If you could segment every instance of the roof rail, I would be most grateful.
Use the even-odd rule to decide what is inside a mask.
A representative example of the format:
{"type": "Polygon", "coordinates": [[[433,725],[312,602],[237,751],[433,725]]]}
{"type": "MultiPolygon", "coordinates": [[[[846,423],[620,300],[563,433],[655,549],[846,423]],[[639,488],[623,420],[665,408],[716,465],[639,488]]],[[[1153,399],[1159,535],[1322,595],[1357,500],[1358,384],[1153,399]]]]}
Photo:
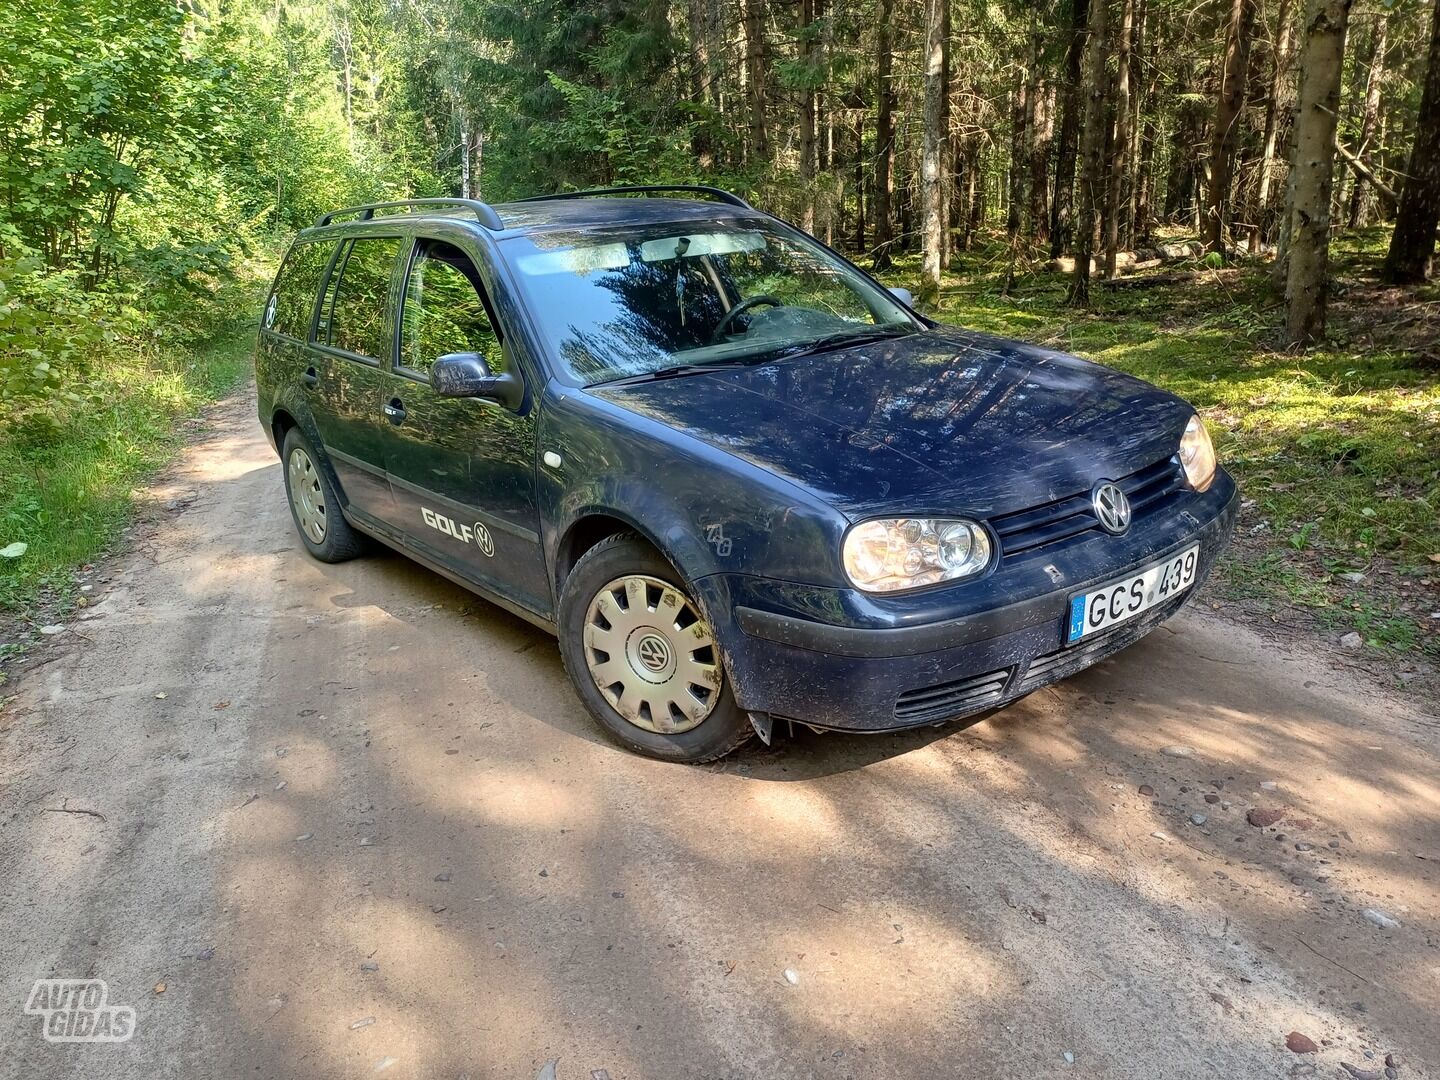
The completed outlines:
{"type": "Polygon", "coordinates": [[[321,227],[331,224],[341,216],[359,214],[359,220],[366,221],[373,219],[378,211],[396,209],[408,209],[420,207],[445,207],[470,209],[482,226],[493,231],[500,231],[505,227],[499,216],[491,206],[478,200],[457,198],[421,198],[359,205],[339,209],[322,214],[317,218],[314,227],[321,227]]]}
{"type": "Polygon", "coordinates": [[[747,209],[754,209],[746,200],[731,192],[716,187],[703,185],[672,184],[668,185],[648,185],[618,186],[532,196],[514,201],[521,202],[535,202],[610,195],[679,192],[704,195],[727,204],[747,209]]]}

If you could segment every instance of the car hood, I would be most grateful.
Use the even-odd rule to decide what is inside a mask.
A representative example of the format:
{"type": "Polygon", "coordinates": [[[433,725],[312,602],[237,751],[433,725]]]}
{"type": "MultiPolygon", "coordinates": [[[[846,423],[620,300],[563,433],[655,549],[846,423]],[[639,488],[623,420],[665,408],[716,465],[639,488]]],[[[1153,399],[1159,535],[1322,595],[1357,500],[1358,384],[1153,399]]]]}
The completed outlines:
{"type": "Polygon", "coordinates": [[[883,513],[961,512],[983,517],[1015,511],[1087,490],[1100,478],[1119,478],[1173,454],[1192,407],[1141,380],[1071,356],[971,332],[934,330],[808,357],[623,386],[591,388],[588,392],[703,441],[806,488],[853,518],[883,513]]]}

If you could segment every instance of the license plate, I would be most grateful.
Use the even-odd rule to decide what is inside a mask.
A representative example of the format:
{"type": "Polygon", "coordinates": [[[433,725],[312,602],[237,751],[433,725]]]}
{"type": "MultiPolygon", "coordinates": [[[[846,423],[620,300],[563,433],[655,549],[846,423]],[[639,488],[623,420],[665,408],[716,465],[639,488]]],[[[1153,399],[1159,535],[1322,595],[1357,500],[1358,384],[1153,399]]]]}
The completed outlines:
{"type": "Polygon", "coordinates": [[[1199,546],[1194,546],[1163,561],[1143,568],[1132,574],[1071,597],[1065,643],[1072,644],[1130,619],[1186,590],[1193,584],[1198,564],[1199,546]]]}

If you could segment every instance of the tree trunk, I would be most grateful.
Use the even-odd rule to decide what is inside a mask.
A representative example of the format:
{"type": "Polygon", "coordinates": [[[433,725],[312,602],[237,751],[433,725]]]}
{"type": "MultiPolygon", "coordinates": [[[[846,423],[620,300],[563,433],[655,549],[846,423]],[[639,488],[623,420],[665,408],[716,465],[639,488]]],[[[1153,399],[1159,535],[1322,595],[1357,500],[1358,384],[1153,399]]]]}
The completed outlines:
{"type": "Polygon", "coordinates": [[[1054,130],[1054,108],[1056,89],[1052,82],[1041,77],[1039,59],[1043,42],[1038,31],[1034,36],[1032,55],[1037,73],[1028,92],[1030,110],[1028,119],[1029,151],[1029,198],[1028,211],[1029,233],[1033,244],[1042,245],[1048,243],[1050,230],[1049,209],[1049,163],[1054,130]]]}
{"type": "Polygon", "coordinates": [[[1050,234],[1052,256],[1057,258],[1071,248],[1076,151],[1084,100],[1080,88],[1089,0],[1071,0],[1071,21],[1066,56],[1065,82],[1062,90],[1063,107],[1056,154],[1056,172],[1050,234]]]}
{"type": "Polygon", "coordinates": [[[1230,208],[1230,189],[1233,177],[1237,126],[1244,102],[1246,77],[1249,67],[1249,55],[1255,15],[1255,0],[1231,0],[1231,8],[1228,20],[1214,127],[1204,240],[1208,251],[1223,253],[1230,208]]]}
{"type": "Polygon", "coordinates": [[[1429,50],[1428,69],[1421,98],[1414,143],[1405,172],[1407,177],[1400,193],[1399,208],[1389,250],[1382,271],[1382,279],[1393,284],[1420,283],[1429,277],[1435,248],[1437,227],[1440,223],[1440,0],[1436,0],[1429,50]]]}
{"type": "MultiPolygon", "coordinates": [[[[699,111],[698,115],[703,117],[710,77],[710,65],[705,18],[704,0],[688,0],[686,13],[690,47],[688,67],[690,101],[699,111]]],[[[692,137],[692,150],[701,169],[710,170],[714,163],[707,123],[701,122],[697,126],[692,137]]]]}
{"type": "Polygon", "coordinates": [[[950,136],[953,168],[950,184],[948,223],[950,238],[948,248],[952,263],[956,250],[966,250],[967,246],[964,234],[968,211],[966,200],[967,187],[972,165],[970,148],[952,129],[950,136]]]}
{"type": "Polygon", "coordinates": [[[1108,50],[1107,0],[1091,0],[1083,89],[1085,100],[1085,114],[1081,138],[1079,198],[1075,244],[1075,269],[1069,293],[1069,303],[1088,307],[1090,278],[1097,212],[1103,195],[1103,152],[1106,134],[1104,99],[1108,50]]]}
{"type": "Polygon", "coordinates": [[[891,247],[893,243],[892,219],[893,215],[895,129],[894,125],[895,93],[892,76],[893,57],[891,35],[891,22],[893,14],[893,0],[878,0],[878,24],[876,42],[877,107],[875,144],[876,154],[874,193],[872,208],[874,239],[874,269],[883,270],[891,265],[891,247]]]}
{"type": "Polygon", "coordinates": [[[765,40],[765,0],[744,0],[745,65],[747,82],[749,132],[749,146],[752,162],[759,167],[769,162],[770,155],[769,138],[767,123],[768,58],[765,40]]]}
{"type": "Polygon", "coordinates": [[[864,138],[865,113],[861,110],[857,116],[855,128],[855,150],[853,163],[855,195],[855,216],[854,251],[858,254],[864,252],[866,248],[865,179],[864,138]]]}
{"type": "Polygon", "coordinates": [[[471,199],[471,133],[468,126],[468,122],[462,118],[461,143],[460,147],[461,167],[461,177],[460,194],[462,199],[471,199]]]}
{"type": "Polygon", "coordinates": [[[1273,212],[1272,201],[1278,157],[1277,152],[1287,81],[1293,47],[1293,0],[1280,0],[1277,16],[1276,36],[1272,46],[1272,65],[1269,98],[1266,105],[1266,117],[1254,216],[1261,243],[1271,238],[1273,212]]]}
{"type": "Polygon", "coordinates": [[[948,133],[946,129],[945,102],[948,95],[948,43],[946,37],[946,13],[950,0],[926,0],[926,54],[921,175],[923,223],[920,301],[933,306],[938,300],[943,253],[945,212],[944,193],[944,166],[948,133]]]}
{"type": "Polygon", "coordinates": [[[986,164],[984,147],[976,147],[972,160],[972,165],[967,184],[969,203],[966,227],[965,246],[968,251],[973,244],[975,235],[983,226],[987,212],[987,192],[985,180],[985,172],[986,164]]]}
{"type": "Polygon", "coordinates": [[[942,7],[942,23],[941,34],[944,47],[940,109],[940,130],[942,141],[940,162],[941,178],[940,213],[941,218],[939,259],[941,267],[948,266],[951,252],[950,202],[949,194],[954,182],[953,173],[956,144],[951,128],[951,66],[950,45],[952,33],[952,19],[951,0],[944,0],[942,7]]]}
{"type": "Polygon", "coordinates": [[[1007,237],[1013,241],[1020,229],[1022,222],[1022,210],[1025,200],[1027,122],[1029,117],[1028,94],[1031,88],[1026,82],[1025,71],[1030,65],[1018,53],[1015,67],[1015,79],[1011,100],[1011,133],[1006,205],[1007,209],[1006,225],[1007,237]]]}
{"type": "Polygon", "coordinates": [[[1114,143],[1111,159],[1106,202],[1105,241],[1105,277],[1112,280],[1117,274],[1117,260],[1120,231],[1122,185],[1126,170],[1130,137],[1131,109],[1131,48],[1134,23],[1134,0],[1123,0],[1118,42],[1115,108],[1114,143]]]}
{"type": "Polygon", "coordinates": [[[812,235],[815,230],[815,190],[817,138],[816,96],[810,74],[813,57],[814,44],[812,39],[811,26],[815,19],[815,0],[800,0],[799,14],[800,24],[800,57],[805,73],[805,82],[802,92],[800,115],[800,177],[802,188],[801,228],[812,235]]]}
{"type": "MultiPolygon", "coordinates": [[[[1375,13],[1371,41],[1371,53],[1358,145],[1355,152],[1357,157],[1362,157],[1370,149],[1376,134],[1382,98],[1382,85],[1388,41],[1388,21],[1385,11],[1375,13]]],[[[1366,185],[1367,176],[1361,169],[1351,166],[1355,175],[1348,207],[1347,222],[1351,229],[1359,227],[1369,208],[1369,200],[1366,185]]]]}
{"type": "Polygon", "coordinates": [[[1346,32],[1352,0],[1311,0],[1303,32],[1300,66],[1301,74],[1289,205],[1290,233],[1286,275],[1287,339],[1291,346],[1306,346],[1322,340],[1325,334],[1331,192],[1333,181],[1334,148],[1346,32]]]}

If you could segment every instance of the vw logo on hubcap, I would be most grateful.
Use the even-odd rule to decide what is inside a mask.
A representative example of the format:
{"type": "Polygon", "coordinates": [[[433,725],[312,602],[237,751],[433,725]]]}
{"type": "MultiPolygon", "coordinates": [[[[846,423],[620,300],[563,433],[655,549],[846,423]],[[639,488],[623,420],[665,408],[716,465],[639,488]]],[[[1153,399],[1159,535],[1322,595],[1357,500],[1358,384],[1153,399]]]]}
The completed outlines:
{"type": "Polygon", "coordinates": [[[658,673],[664,672],[670,664],[671,658],[669,645],[663,638],[653,634],[648,634],[640,639],[636,647],[638,655],[643,665],[651,672],[658,673]]]}
{"type": "Polygon", "coordinates": [[[1109,481],[1103,481],[1096,486],[1092,494],[1092,505],[1100,525],[1109,533],[1119,535],[1127,531],[1132,520],[1132,510],[1127,496],[1119,486],[1109,481]]]}

